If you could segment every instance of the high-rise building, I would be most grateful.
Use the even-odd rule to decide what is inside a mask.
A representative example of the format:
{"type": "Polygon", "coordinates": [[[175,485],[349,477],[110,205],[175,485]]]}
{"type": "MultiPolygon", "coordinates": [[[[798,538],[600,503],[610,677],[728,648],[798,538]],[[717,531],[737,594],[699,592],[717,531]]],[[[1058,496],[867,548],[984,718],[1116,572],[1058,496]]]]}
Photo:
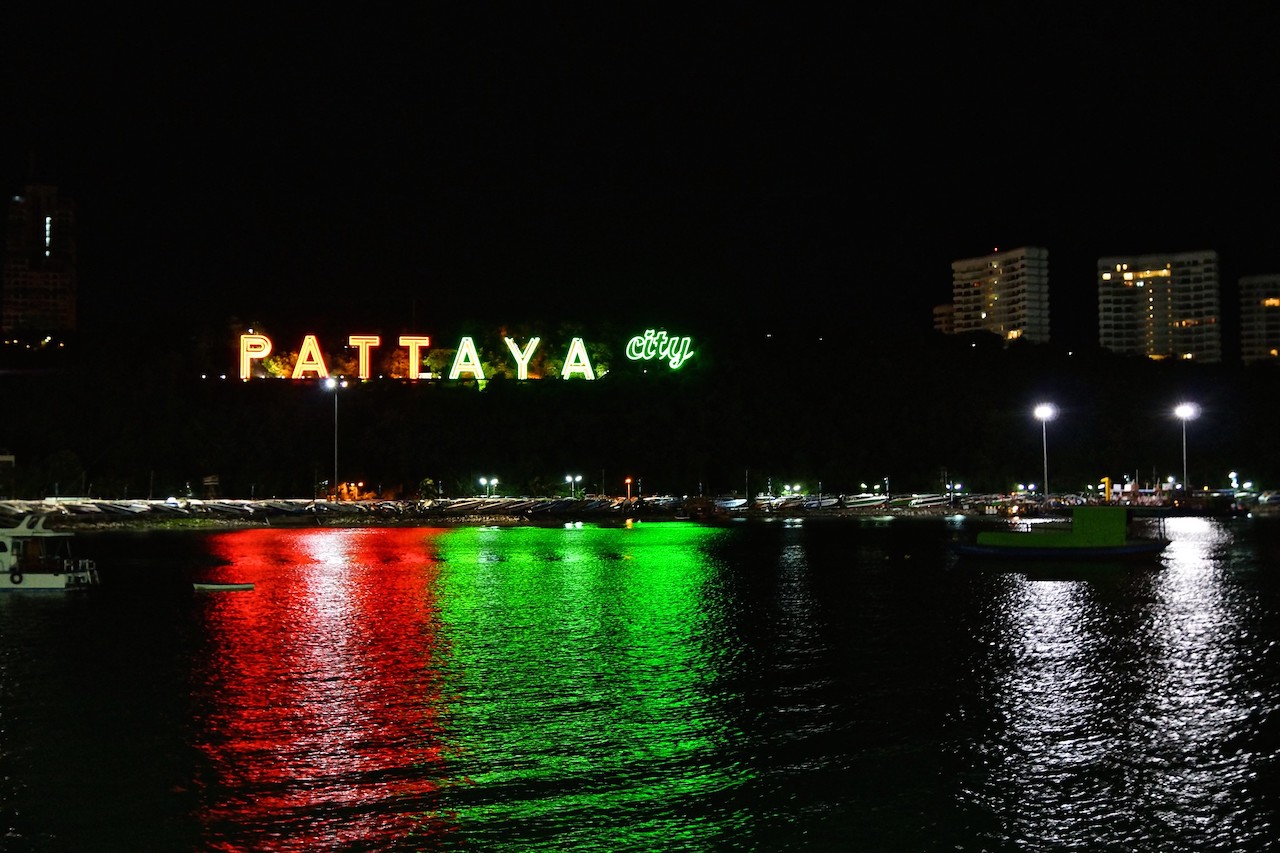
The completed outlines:
{"type": "Polygon", "coordinates": [[[1049,283],[1049,252],[1045,248],[1024,247],[1004,252],[996,251],[988,255],[954,261],[952,265],[952,303],[951,332],[961,334],[982,331],[998,335],[1007,343],[1018,339],[1034,343],[1048,343],[1050,338],[1049,283]]]}
{"type": "Polygon", "coordinates": [[[1263,361],[1280,362],[1280,274],[1243,276],[1239,280],[1240,304],[1240,337],[1241,359],[1246,364],[1263,361]]]}
{"type": "Polygon", "coordinates": [[[1099,258],[1097,265],[1100,346],[1117,353],[1143,356],[1156,360],[1172,358],[1214,363],[1222,360],[1218,254],[1212,250],[1192,252],[1099,258]]]}
{"type": "Polygon", "coordinates": [[[954,334],[954,304],[948,303],[934,306],[933,311],[933,326],[934,330],[943,334],[954,334]]]}
{"type": "Polygon", "coordinates": [[[74,203],[60,197],[55,186],[28,185],[22,195],[13,197],[9,204],[2,270],[0,274],[0,331],[6,334],[55,334],[75,331],[76,326],[77,282],[75,225],[76,215],[74,203]]]}

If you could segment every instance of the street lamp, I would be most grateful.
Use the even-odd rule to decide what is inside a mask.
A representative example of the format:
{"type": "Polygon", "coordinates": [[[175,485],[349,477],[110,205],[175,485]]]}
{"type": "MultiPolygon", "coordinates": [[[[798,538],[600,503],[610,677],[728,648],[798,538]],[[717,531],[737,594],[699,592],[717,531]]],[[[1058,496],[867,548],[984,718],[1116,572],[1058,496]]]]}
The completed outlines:
{"type": "Polygon", "coordinates": [[[1197,418],[1200,409],[1195,404],[1183,402],[1175,407],[1174,414],[1182,421],[1182,444],[1183,478],[1184,490],[1189,487],[1187,471],[1187,461],[1186,424],[1187,420],[1197,418]]]}
{"type": "Polygon", "coordinates": [[[325,382],[325,386],[333,393],[334,406],[333,477],[334,501],[339,501],[338,470],[338,389],[346,385],[346,381],[340,381],[332,377],[328,377],[325,382]]]}
{"type": "Polygon", "coordinates": [[[1043,494],[1047,497],[1049,493],[1047,470],[1047,421],[1053,419],[1056,415],[1056,408],[1050,403],[1041,403],[1034,408],[1034,416],[1041,421],[1042,427],[1043,478],[1042,482],[1043,494]]]}
{"type": "Polygon", "coordinates": [[[570,488],[570,499],[576,499],[576,488],[575,483],[580,482],[582,478],[581,475],[571,476],[573,475],[566,475],[565,479],[570,488]]]}
{"type": "Polygon", "coordinates": [[[492,496],[499,483],[498,478],[487,478],[481,477],[479,481],[486,497],[492,496]]]}
{"type": "Polygon", "coordinates": [[[631,490],[632,478],[630,477],[625,478],[625,482],[627,493],[627,504],[630,505],[631,501],[631,490]]]}

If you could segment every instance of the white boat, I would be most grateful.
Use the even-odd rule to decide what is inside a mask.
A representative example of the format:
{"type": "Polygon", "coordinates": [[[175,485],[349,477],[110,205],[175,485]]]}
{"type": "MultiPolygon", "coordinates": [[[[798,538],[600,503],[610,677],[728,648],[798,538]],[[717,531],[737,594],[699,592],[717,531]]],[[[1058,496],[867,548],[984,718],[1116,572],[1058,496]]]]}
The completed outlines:
{"type": "Polygon", "coordinates": [[[251,591],[255,589],[255,584],[251,582],[193,582],[194,591],[251,591]]]}
{"type": "Polygon", "coordinates": [[[819,495],[815,497],[807,497],[802,504],[803,508],[809,510],[830,508],[839,504],[839,497],[834,495],[828,496],[819,495]]]}
{"type": "Polygon", "coordinates": [[[74,534],[68,531],[50,530],[45,526],[49,515],[42,513],[32,513],[20,517],[14,526],[0,526],[0,590],[55,590],[93,586],[100,582],[94,560],[73,557],[71,545],[74,534]]]}
{"type": "Polygon", "coordinates": [[[1260,492],[1252,508],[1251,512],[1255,517],[1259,517],[1263,516],[1267,517],[1280,516],[1280,491],[1272,490],[1260,492]]]}
{"type": "Polygon", "coordinates": [[[866,493],[860,493],[852,495],[844,495],[841,502],[843,506],[851,508],[864,508],[884,506],[887,502],[886,496],[878,494],[866,493]]]}
{"type": "Polygon", "coordinates": [[[742,498],[731,496],[722,496],[714,499],[714,503],[717,509],[725,511],[732,511],[746,508],[748,501],[746,498],[742,498]]]}

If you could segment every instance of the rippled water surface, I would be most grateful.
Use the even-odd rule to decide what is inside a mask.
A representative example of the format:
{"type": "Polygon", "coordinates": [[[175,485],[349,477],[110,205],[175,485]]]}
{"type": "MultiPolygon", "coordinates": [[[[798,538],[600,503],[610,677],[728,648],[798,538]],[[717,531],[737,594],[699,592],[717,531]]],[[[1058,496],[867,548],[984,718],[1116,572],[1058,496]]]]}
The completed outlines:
{"type": "Polygon", "coordinates": [[[1280,689],[1280,526],[1249,519],[1176,518],[1164,521],[1173,545],[1153,565],[1031,566],[955,563],[944,546],[965,522],[930,518],[706,526],[687,523],[515,528],[252,529],[211,533],[106,533],[81,536],[80,553],[98,557],[104,586],[82,593],[0,593],[0,848],[7,850],[969,850],[1260,851],[1280,847],[1280,689]],[[192,580],[253,581],[251,592],[193,593],[192,580]]]}

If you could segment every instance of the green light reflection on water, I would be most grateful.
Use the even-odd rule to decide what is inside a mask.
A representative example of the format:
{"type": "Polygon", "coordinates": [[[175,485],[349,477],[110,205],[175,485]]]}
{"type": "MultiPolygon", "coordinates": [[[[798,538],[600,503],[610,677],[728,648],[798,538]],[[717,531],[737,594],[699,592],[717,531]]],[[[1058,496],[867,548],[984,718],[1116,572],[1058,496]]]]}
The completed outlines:
{"type": "Polygon", "coordinates": [[[455,698],[446,713],[449,737],[469,785],[451,789],[446,798],[463,835],[481,845],[489,833],[505,841],[584,849],[667,849],[733,832],[746,819],[725,805],[752,774],[744,767],[726,765],[721,744],[742,735],[716,686],[723,641],[708,642],[708,636],[724,637],[715,562],[706,549],[726,532],[691,524],[649,523],[622,528],[585,526],[458,529],[440,538],[440,617],[450,647],[444,693],[455,698]]]}

